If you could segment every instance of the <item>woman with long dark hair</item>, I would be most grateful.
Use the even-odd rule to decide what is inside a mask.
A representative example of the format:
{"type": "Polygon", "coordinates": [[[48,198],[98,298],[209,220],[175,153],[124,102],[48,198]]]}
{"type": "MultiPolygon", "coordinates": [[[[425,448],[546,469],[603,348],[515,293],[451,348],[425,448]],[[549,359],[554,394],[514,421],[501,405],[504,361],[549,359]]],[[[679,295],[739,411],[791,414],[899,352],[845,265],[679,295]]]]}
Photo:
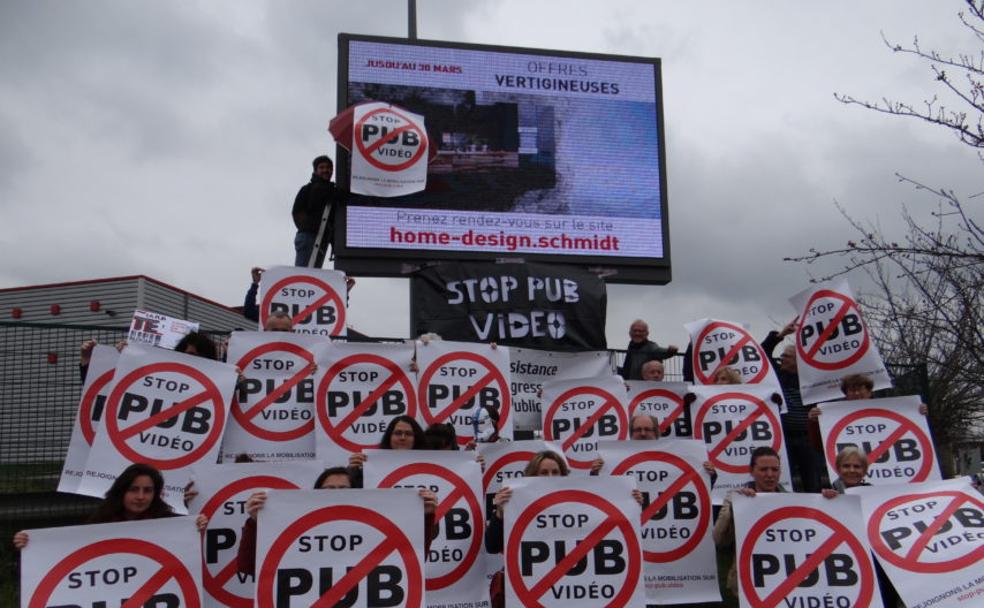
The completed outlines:
{"type": "MultiPolygon", "coordinates": [[[[424,431],[420,425],[413,417],[406,415],[400,415],[392,419],[385,430],[378,448],[382,449],[405,450],[414,450],[427,449],[427,443],[424,431]]],[[[349,455],[349,473],[352,478],[353,487],[362,488],[362,467],[366,460],[366,455],[360,451],[349,455]]]]}
{"type": "MultiPolygon", "coordinates": [[[[104,499],[89,518],[86,523],[108,523],[152,519],[178,516],[162,497],[164,482],[163,477],[159,470],[150,465],[142,463],[135,463],[126,468],[116,479],[105,495],[104,499]]],[[[29,538],[27,532],[21,531],[14,535],[13,543],[18,550],[27,545],[29,538]]],[[[200,531],[207,525],[207,518],[200,514],[195,522],[200,531]]]]}

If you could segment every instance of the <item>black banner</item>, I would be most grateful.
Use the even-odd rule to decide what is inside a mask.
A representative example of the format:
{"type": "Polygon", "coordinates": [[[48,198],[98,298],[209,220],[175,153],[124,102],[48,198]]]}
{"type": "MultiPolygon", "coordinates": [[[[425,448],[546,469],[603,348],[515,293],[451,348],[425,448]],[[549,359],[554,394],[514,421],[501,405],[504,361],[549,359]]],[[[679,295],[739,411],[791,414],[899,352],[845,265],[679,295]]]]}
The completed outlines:
{"type": "Polygon", "coordinates": [[[414,336],[433,331],[448,340],[483,342],[555,350],[593,350],[606,349],[605,325],[607,300],[605,283],[596,276],[576,267],[530,263],[463,263],[438,264],[412,274],[412,309],[414,336]]]}

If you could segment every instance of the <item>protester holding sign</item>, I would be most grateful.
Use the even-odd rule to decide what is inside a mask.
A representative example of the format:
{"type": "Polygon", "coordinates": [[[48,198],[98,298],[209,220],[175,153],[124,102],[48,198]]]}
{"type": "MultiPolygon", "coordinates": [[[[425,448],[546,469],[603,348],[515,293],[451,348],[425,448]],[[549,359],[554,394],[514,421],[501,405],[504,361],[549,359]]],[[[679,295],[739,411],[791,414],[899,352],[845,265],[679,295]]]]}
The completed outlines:
{"type": "Polygon", "coordinates": [[[162,520],[143,520],[31,530],[32,542],[21,554],[21,604],[4,601],[5,606],[65,608],[123,606],[195,608],[205,606],[202,590],[200,534],[193,529],[191,517],[175,517],[162,520]]]}
{"type": "MultiPolygon", "coordinates": [[[[88,523],[106,523],[152,519],[178,516],[169,505],[162,499],[164,480],[161,472],[149,464],[137,463],[129,466],[117,477],[105,495],[104,499],[89,518],[88,523]]],[[[27,532],[21,531],[14,535],[13,544],[18,550],[26,546],[29,540],[27,532]]],[[[208,520],[201,515],[196,521],[199,530],[205,529],[208,520]]]]}
{"type": "MultiPolygon", "coordinates": [[[[415,419],[406,415],[396,417],[391,420],[384,433],[378,449],[407,450],[418,450],[427,449],[427,443],[424,431],[415,419]]],[[[367,459],[367,455],[362,452],[354,452],[349,458],[348,470],[353,480],[353,487],[362,488],[362,468],[367,459]]]]}
{"type": "MultiPolygon", "coordinates": [[[[775,450],[769,447],[764,446],[753,449],[750,461],[752,481],[747,482],[743,487],[732,490],[725,497],[713,530],[713,538],[719,548],[726,548],[733,547],[735,543],[735,530],[732,511],[732,499],[735,493],[751,497],[759,493],[782,492],[786,491],[780,483],[780,473],[781,467],[779,455],[775,450]]],[[[727,575],[726,588],[731,591],[734,595],[738,595],[737,564],[734,554],[732,564],[727,575]]]]}
{"type": "Polygon", "coordinates": [[[794,478],[797,474],[804,492],[815,492],[820,489],[821,477],[821,465],[819,455],[811,446],[808,439],[808,417],[814,406],[804,404],[801,396],[795,345],[789,344],[784,347],[778,359],[773,356],[775,349],[785,337],[796,332],[798,316],[779,331],[771,330],[761,345],[768,355],[781,387],[787,411],[781,417],[784,436],[787,442],[788,459],[790,471],[794,478]]]}
{"type": "MultiPolygon", "coordinates": [[[[245,506],[248,517],[243,526],[237,561],[237,572],[251,575],[255,574],[256,559],[257,517],[266,504],[268,494],[264,490],[251,494],[245,506]]],[[[349,471],[344,467],[333,467],[324,470],[315,481],[313,488],[327,490],[350,489],[358,487],[354,483],[349,471]]],[[[424,502],[425,526],[425,551],[429,550],[430,544],[436,534],[435,520],[434,516],[437,503],[436,494],[428,489],[420,488],[418,494],[424,502]]]]}

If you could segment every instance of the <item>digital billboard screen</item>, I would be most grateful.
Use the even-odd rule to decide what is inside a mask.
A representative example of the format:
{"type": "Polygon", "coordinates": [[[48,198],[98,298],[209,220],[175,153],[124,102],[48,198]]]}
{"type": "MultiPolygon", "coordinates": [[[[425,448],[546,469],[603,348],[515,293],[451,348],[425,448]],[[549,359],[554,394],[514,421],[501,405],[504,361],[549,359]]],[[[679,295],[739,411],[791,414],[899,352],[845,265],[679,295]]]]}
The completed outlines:
{"type": "MultiPolygon", "coordinates": [[[[342,34],[339,38],[339,112],[361,101],[384,101],[424,116],[429,144],[436,152],[428,164],[426,190],[395,198],[352,196],[339,212],[335,240],[336,267],[355,273],[399,276],[415,263],[439,260],[518,258],[581,265],[597,270],[613,282],[664,283],[670,281],[670,268],[660,70],[659,59],[601,55],[360,36],[342,34]]],[[[338,181],[341,188],[348,188],[348,153],[338,150],[338,181]]]]}

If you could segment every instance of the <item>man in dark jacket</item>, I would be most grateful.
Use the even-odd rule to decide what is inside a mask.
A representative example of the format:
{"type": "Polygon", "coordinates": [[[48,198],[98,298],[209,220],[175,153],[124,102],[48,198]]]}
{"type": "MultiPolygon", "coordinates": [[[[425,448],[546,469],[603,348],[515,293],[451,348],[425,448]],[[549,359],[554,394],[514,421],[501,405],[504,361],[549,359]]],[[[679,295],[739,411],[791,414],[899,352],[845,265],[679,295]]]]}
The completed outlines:
{"type": "Polygon", "coordinates": [[[648,323],[638,318],[631,324],[629,333],[630,338],[623,366],[619,371],[624,380],[642,380],[642,365],[651,360],[664,360],[676,354],[678,350],[676,346],[672,345],[665,347],[661,347],[648,339],[649,333],[648,323]]]}
{"type": "Polygon", "coordinates": [[[320,229],[321,222],[325,209],[329,208],[329,219],[314,266],[318,268],[322,267],[327,248],[332,238],[335,207],[338,197],[334,184],[330,181],[333,171],[333,162],[326,156],[319,156],[312,161],[314,171],[310,183],[302,186],[296,196],[292,210],[292,215],[297,231],[295,238],[295,266],[308,266],[312,251],[320,229]]]}

